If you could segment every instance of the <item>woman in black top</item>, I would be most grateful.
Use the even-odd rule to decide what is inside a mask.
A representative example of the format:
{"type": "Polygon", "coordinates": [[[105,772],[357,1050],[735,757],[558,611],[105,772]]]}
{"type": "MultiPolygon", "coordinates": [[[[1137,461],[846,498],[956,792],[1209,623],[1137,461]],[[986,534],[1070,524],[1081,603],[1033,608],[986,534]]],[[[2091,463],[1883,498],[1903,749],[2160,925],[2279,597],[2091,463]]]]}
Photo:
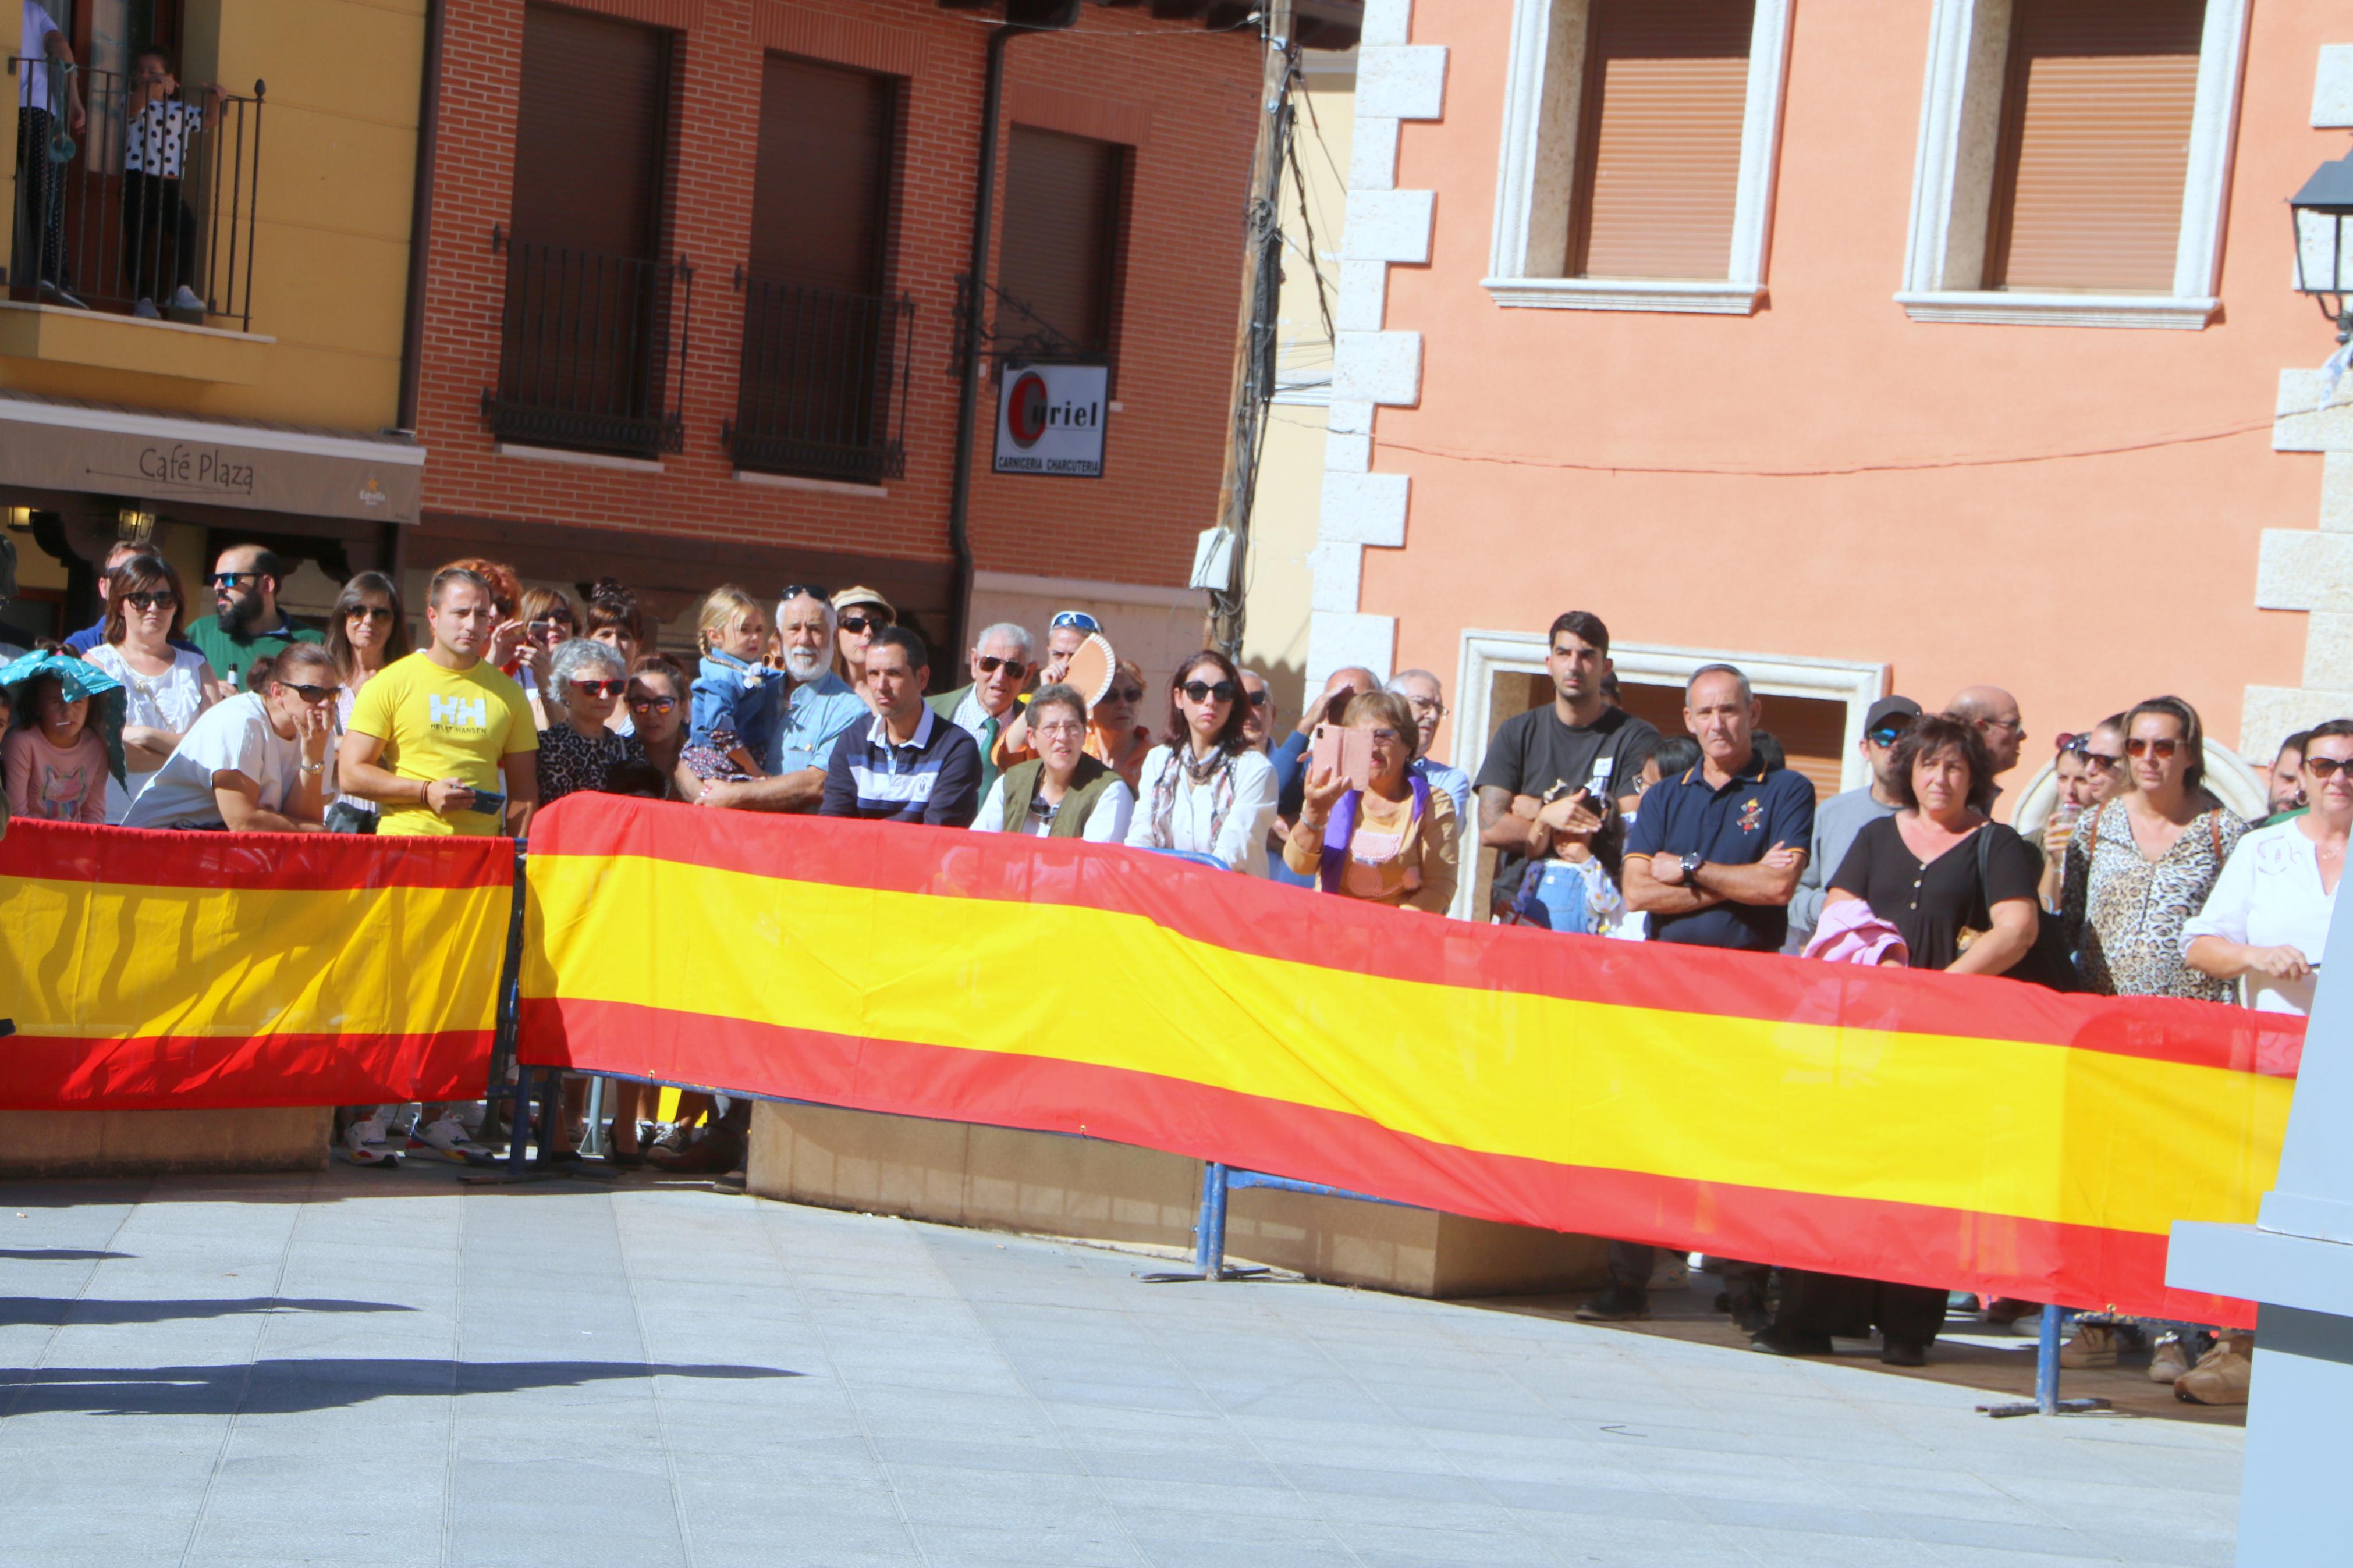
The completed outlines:
{"type": "MultiPolygon", "coordinates": [[[[1864,827],[1831,879],[1825,905],[1859,899],[1905,938],[1910,968],[1991,974],[2009,973],[2032,952],[2038,931],[2040,858],[2011,828],[1992,822],[1968,804],[1990,783],[1994,769],[1976,725],[1942,714],[1918,720],[1896,744],[1889,773],[1900,810],[1864,827]]],[[[1944,1318],[1947,1292],[1941,1287],[1901,1285],[1788,1269],[1773,1321],[1752,1341],[1752,1349],[1784,1355],[1830,1354],[1831,1333],[1860,1335],[1874,1323],[1883,1335],[1882,1361],[1895,1365],[1922,1365],[1944,1318]]]]}

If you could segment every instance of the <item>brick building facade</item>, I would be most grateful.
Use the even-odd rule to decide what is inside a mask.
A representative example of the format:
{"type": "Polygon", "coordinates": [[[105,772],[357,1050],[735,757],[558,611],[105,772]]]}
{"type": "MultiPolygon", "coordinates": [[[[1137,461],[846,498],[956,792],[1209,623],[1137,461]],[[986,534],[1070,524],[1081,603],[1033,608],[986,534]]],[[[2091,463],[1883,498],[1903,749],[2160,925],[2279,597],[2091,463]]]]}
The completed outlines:
{"type": "MultiPolygon", "coordinates": [[[[566,0],[565,14],[666,32],[669,109],[658,179],[659,259],[692,268],[676,378],[677,449],[628,456],[499,436],[486,412],[486,393],[500,386],[516,198],[519,99],[531,0],[479,0],[444,9],[416,433],[428,451],[421,525],[403,543],[412,593],[433,564],[463,552],[512,559],[528,580],[571,585],[610,573],[634,587],[666,619],[665,644],[691,639],[690,605],[710,584],[733,578],[765,595],[789,582],[879,586],[935,640],[952,619],[949,518],[955,399],[956,277],[967,266],[987,41],[996,16],[914,0],[566,0]],[[779,55],[881,76],[896,100],[881,260],[883,292],[913,300],[911,328],[895,348],[904,361],[903,468],[877,484],[744,470],[724,437],[736,416],[765,63],[779,55]]],[[[1153,9],[1087,5],[1072,30],[1020,37],[1008,47],[998,190],[1014,127],[1032,127],[1119,148],[1111,404],[1103,477],[1094,479],[993,475],[987,470],[997,392],[993,366],[979,385],[969,531],[976,571],[972,625],[1008,612],[1038,628],[1050,604],[1082,604],[1105,614],[1115,640],[1156,669],[1199,636],[1200,598],[1183,590],[1196,534],[1212,521],[1220,478],[1259,54],[1256,29],[1155,20],[1153,9]]]]}

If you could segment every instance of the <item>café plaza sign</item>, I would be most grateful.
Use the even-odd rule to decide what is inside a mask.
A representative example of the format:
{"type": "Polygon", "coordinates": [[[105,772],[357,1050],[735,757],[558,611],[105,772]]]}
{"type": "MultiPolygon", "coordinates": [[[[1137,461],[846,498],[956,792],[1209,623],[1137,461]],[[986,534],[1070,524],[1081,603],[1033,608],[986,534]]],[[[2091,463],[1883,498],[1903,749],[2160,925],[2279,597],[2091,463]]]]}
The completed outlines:
{"type": "Polygon", "coordinates": [[[1103,474],[1108,368],[1101,364],[1007,363],[1001,381],[993,472],[1097,478],[1103,474]]]}
{"type": "Polygon", "coordinates": [[[334,518],[406,523],[417,521],[425,448],[413,444],[314,432],[167,417],[0,394],[0,483],[33,489],[219,505],[334,518]]]}

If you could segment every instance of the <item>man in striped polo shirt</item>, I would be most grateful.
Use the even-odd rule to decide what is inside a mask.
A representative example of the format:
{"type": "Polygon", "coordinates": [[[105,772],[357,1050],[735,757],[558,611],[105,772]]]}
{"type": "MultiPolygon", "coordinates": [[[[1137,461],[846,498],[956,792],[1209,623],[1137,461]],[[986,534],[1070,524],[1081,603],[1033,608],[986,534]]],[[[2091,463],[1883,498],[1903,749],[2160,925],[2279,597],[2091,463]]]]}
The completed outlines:
{"type": "Polygon", "coordinates": [[[976,743],[965,730],[935,713],[923,700],[928,675],[927,653],[921,637],[909,627],[891,626],[876,631],[866,651],[866,676],[877,715],[868,725],[845,731],[833,749],[818,815],[966,827],[978,814],[981,760],[976,743]]]}

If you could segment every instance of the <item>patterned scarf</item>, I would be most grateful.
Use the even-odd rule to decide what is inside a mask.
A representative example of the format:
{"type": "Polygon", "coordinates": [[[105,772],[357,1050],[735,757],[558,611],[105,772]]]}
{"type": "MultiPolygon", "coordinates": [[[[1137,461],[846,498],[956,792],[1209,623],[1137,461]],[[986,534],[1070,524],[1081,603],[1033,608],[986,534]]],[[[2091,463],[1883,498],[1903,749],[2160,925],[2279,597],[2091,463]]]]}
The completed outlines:
{"type": "Polygon", "coordinates": [[[1172,747],[1151,787],[1152,847],[1158,848],[1177,849],[1173,832],[1173,815],[1178,791],[1178,772],[1195,787],[1209,786],[1212,792],[1209,845],[1195,847],[1205,851],[1214,845],[1233,804],[1235,793],[1234,755],[1220,748],[1206,762],[1195,763],[1187,746],[1172,747]]]}

